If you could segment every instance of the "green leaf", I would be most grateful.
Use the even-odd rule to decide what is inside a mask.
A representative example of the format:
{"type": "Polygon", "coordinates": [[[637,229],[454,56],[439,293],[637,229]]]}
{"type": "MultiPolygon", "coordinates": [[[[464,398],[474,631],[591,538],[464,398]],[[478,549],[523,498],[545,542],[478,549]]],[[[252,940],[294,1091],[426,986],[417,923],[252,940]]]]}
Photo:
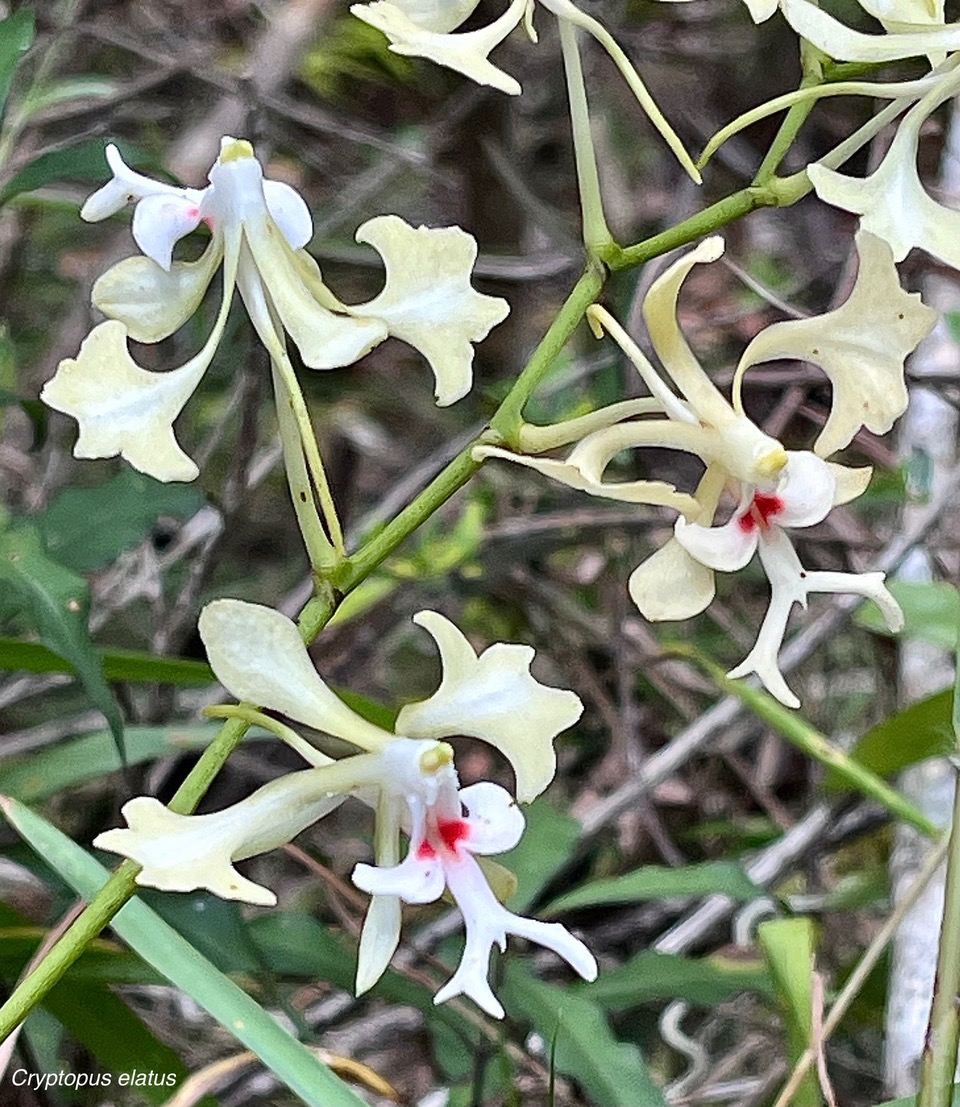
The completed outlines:
{"type": "Polygon", "coordinates": [[[621,1012],[655,1000],[680,999],[697,1006],[710,1007],[725,1002],[744,991],[773,995],[772,978],[765,962],[754,958],[739,960],[715,954],[704,958],[692,958],[645,949],[617,968],[605,969],[595,982],[574,984],[573,990],[607,1011],[621,1012]]]}
{"type": "Polygon", "coordinates": [[[116,81],[95,75],[82,75],[49,82],[29,91],[20,109],[21,118],[27,119],[40,112],[62,104],[66,104],[79,100],[95,100],[109,98],[118,92],[119,86],[116,81]]]}
{"type": "MultiPolygon", "coordinates": [[[[953,650],[957,644],[960,621],[960,588],[945,582],[890,581],[888,587],[903,609],[905,622],[904,627],[896,636],[920,639],[946,650],[953,650]]],[[[872,602],[862,606],[855,614],[854,619],[857,624],[879,634],[891,635],[878,608],[872,602]]]]}
{"type": "MultiPolygon", "coordinates": [[[[100,778],[123,767],[110,733],[105,731],[88,735],[70,742],[65,742],[26,758],[0,770],[0,794],[10,795],[24,802],[36,802],[82,783],[100,778]]],[[[219,731],[220,727],[212,723],[199,725],[133,726],[127,728],[124,735],[126,764],[133,765],[184,752],[206,748],[219,731]]],[[[253,729],[247,735],[248,739],[266,736],[264,731],[253,729]]]]}
{"type": "Polygon", "coordinates": [[[15,72],[23,55],[33,43],[35,35],[34,12],[26,8],[0,21],[0,112],[4,110],[15,72]]]}
{"type": "Polygon", "coordinates": [[[79,982],[74,979],[61,981],[44,999],[44,1007],[112,1074],[155,1073],[165,1079],[163,1086],[156,1083],[136,1085],[136,1093],[150,1104],[166,1104],[177,1083],[189,1075],[189,1070],[177,1053],[157,1039],[123,1002],[105,985],[79,982]]]}
{"type": "Polygon", "coordinates": [[[22,605],[25,618],[36,628],[46,646],[68,660],[90,699],[106,718],[119,753],[123,757],[123,722],[105,678],[102,661],[91,643],[88,632],[89,590],[84,579],[48,558],[42,549],[38,533],[30,525],[22,525],[0,533],[0,582],[8,586],[22,605]]]}
{"type": "Polygon", "coordinates": [[[161,515],[183,520],[196,513],[206,503],[202,494],[192,485],[163,483],[125,466],[113,479],[97,487],[65,490],[41,513],[33,518],[48,551],[57,561],[79,572],[98,570],[110,563],[122,552],[137,545],[150,534],[161,515]]]}
{"type": "MultiPolygon", "coordinates": [[[[110,681],[148,682],[167,683],[188,687],[201,687],[214,683],[216,678],[207,663],[191,659],[156,657],[147,653],[107,648],[96,650],[103,663],[104,676],[110,681]]],[[[36,673],[52,672],[67,673],[74,671],[62,657],[38,643],[0,637],[0,671],[24,671],[36,673]]]]}
{"type": "Polygon", "coordinates": [[[564,894],[550,902],[540,913],[551,916],[579,908],[640,902],[655,899],[721,894],[741,902],[748,902],[768,893],[750,880],[739,865],[731,862],[712,861],[675,868],[656,866],[646,866],[616,877],[593,881],[564,894]]]}
{"type": "Polygon", "coordinates": [[[512,1016],[530,1022],[545,1041],[551,1041],[556,1033],[555,1063],[557,1071],[578,1081],[593,1100],[604,1107],[665,1107],[664,1095],[654,1082],[638,1047],[615,1039],[599,1006],[570,989],[540,982],[520,961],[512,960],[507,963],[502,994],[506,1006],[512,1016]]]}
{"type": "MultiPolygon", "coordinates": [[[[949,754],[953,748],[951,717],[954,697],[952,689],[947,689],[915,703],[878,724],[861,737],[851,751],[851,756],[866,768],[880,776],[888,777],[896,774],[906,767],[932,757],[949,754]]],[[[826,785],[840,788],[841,780],[838,774],[831,772],[826,779],[826,785]]]]}
{"type": "MultiPolygon", "coordinates": [[[[185,939],[140,901],[135,898],[124,905],[111,922],[112,929],[146,961],[192,998],[268,1066],[287,1087],[309,1107],[362,1107],[362,1101],[251,998],[196,951],[185,939]]],[[[111,876],[108,871],[49,822],[15,800],[7,798],[2,801],[2,809],[8,821],[49,865],[82,897],[90,901],[111,876]]]]}
{"type": "MultiPolygon", "coordinates": [[[[917,1097],[913,1096],[910,1097],[900,1098],[894,1101],[888,1101],[878,1106],[881,1107],[917,1107],[917,1097]]],[[[953,1085],[953,1094],[951,1100],[951,1107],[960,1107],[960,1083],[953,1085]]]]}
{"type": "MultiPolygon", "coordinates": [[[[792,1064],[796,1063],[812,1042],[813,998],[813,979],[815,936],[813,921],[807,918],[771,919],[758,926],[758,938],[767,958],[774,981],[778,998],[786,1020],[788,1056],[792,1064]]],[[[798,1107],[820,1107],[821,1095],[816,1073],[811,1069],[806,1074],[790,1101],[798,1107]]]]}
{"type": "MultiPolygon", "coordinates": [[[[116,944],[97,938],[65,973],[64,981],[82,984],[163,984],[165,979],[135,954],[116,944]]],[[[0,976],[4,981],[13,984],[49,933],[45,928],[25,924],[16,926],[3,926],[0,930],[0,976]]]]}

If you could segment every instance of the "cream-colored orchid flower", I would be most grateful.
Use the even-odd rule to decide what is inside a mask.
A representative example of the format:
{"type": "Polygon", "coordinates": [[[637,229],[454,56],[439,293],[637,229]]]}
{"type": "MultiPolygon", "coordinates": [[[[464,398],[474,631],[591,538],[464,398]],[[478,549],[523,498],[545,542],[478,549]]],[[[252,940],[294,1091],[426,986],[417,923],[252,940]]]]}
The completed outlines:
{"type": "Polygon", "coordinates": [[[860,262],[856,283],[847,300],[836,310],[807,319],[785,321],[764,328],[748,345],[739,362],[734,386],[737,397],[743,373],[757,363],[785,357],[798,358],[819,365],[830,379],[834,394],[829,417],[813,448],[824,458],[847,446],[862,426],[877,434],[886,434],[907,407],[908,397],[904,375],[906,358],[935,325],[938,314],[922,303],[919,294],[908,294],[902,289],[889,244],[863,229],[855,239],[860,262]]]}
{"type": "Polygon", "coordinates": [[[425,356],[435,376],[437,401],[444,406],[464,396],[472,384],[473,346],[509,313],[505,301],[475,292],[469,282],[477,251],[474,239],[458,228],[413,228],[396,216],[378,216],[359,227],[356,240],[371,244],[384,258],[386,286],[372,301],[346,306],[327,288],[313,259],[302,249],[312,236],[312,220],[303,199],[287,184],[266,180],[248,142],[225,138],[206,190],[178,189],[128,170],[114,146],[106,151],[114,178],[86,201],[81,216],[95,221],[112,215],[128,202],[136,202],[132,232],[144,255],[123,260],[96,281],[93,302],[110,319],[92,330],[76,359],[65,359],[40,395],[48,405],[77,419],[80,432],[75,454],[82,457],[124,456],[133,466],[161,480],[190,480],[198,474],[196,466],[177,444],[172,425],[215,355],[237,287],[258,333],[275,360],[282,360],[283,339],[276,320],[296,344],[307,368],[326,369],[349,365],[392,334],[414,346],[425,356]],[[221,262],[223,266],[223,298],[214,328],[202,350],[181,368],[154,374],[136,366],[127,349],[127,338],[154,343],[173,333],[196,311],[221,262]],[[174,244],[204,221],[211,228],[211,242],[196,262],[173,261],[174,244]]]}
{"type": "Polygon", "coordinates": [[[903,119],[891,144],[878,168],[866,178],[851,178],[817,163],[808,167],[808,174],[819,198],[827,203],[861,216],[860,227],[885,242],[891,250],[894,261],[901,261],[913,247],[919,247],[951,267],[960,269],[960,213],[936,202],[923,188],[917,168],[917,155],[921,127],[941,97],[923,98],[903,119]]]}
{"type": "Polygon", "coordinates": [[[719,258],[723,242],[711,238],[677,261],[652,286],[642,306],[653,348],[680,395],[672,391],[630,337],[602,308],[589,309],[591,322],[612,335],[636,367],[652,395],[550,427],[524,427],[520,444],[534,451],[578,441],[564,461],[524,456],[488,446],[473,451],[476,458],[506,458],[595,496],[675,507],[679,514],[674,536],[630,575],[629,593],[643,615],[652,620],[685,619],[704,611],[715,595],[714,570],[732,571],[745,565],[757,550],[771,580],[772,599],[755,648],[733,676],[756,671],[771,692],[790,706],[797,703],[777,669],[777,653],[793,603],[806,604],[809,592],[849,592],[877,599],[892,626],[901,617],[879,574],[815,573],[803,570],[782,528],[809,526],[822,520],[833,506],[851,500],[865,491],[871,471],[833,464],[810,452],[789,452],[753,424],[740,404],[739,381],[747,366],[777,355],[804,358],[823,366],[834,385],[833,409],[817,447],[820,454],[847,444],[862,424],[885,431],[903,409],[903,358],[932,327],[934,313],[900,289],[888,249],[877,238],[860,237],[861,269],[854,291],[841,308],[814,319],[774,325],[750,343],[737,373],[733,404],[726,400],[702,369],[678,325],[676,310],[681,284],[695,264],[719,258]],[[656,445],[693,453],[707,468],[693,496],[656,481],[609,482],[604,472],[620,450],[656,445]],[[740,507],[726,527],[712,527],[725,488],[740,496],[740,507]]]}
{"type": "MultiPolygon", "coordinates": [[[[489,55],[523,20],[530,40],[538,41],[533,26],[534,0],[511,0],[501,15],[485,27],[465,32],[455,31],[476,10],[479,0],[462,0],[449,4],[437,4],[420,0],[375,0],[351,5],[351,13],[382,32],[389,40],[389,50],[400,55],[425,58],[483,84],[513,95],[521,94],[521,86],[517,80],[489,60],[489,55]]],[[[540,0],[541,4],[559,19],[588,33],[605,49],[620,71],[640,105],[689,175],[699,184],[700,174],[681,142],[657,106],[627,55],[604,26],[569,0],[540,0]]]]}
{"type": "Polygon", "coordinates": [[[596,968],[583,946],[559,928],[538,924],[489,905],[497,902],[471,854],[509,849],[523,829],[523,818],[514,806],[499,801],[501,790],[492,785],[466,790],[463,798],[498,796],[462,820],[450,745],[437,739],[465,734],[483,739],[501,751],[514,767],[519,798],[531,800],[548,785],[556,769],[553,739],[579,719],[583,705],[574,693],[540,684],[529,674],[534,651],[528,646],[497,643],[478,655],[455,626],[438,613],[425,611],[414,617],[434,638],[440,650],[442,678],[435,695],[401,709],[395,734],[370,723],[348,707],[317,674],[294,622],[269,608],[234,600],[218,600],[204,608],[198,626],[214,674],[232,694],[348,742],[364,752],[334,762],[315,752],[309,758],[316,767],[276,780],[227,810],[204,816],[176,816],[148,797],[137,797],[123,808],[129,827],[105,832],[95,844],[140,862],[139,883],[172,890],[206,888],[222,896],[260,904],[274,903],[273,893],[239,875],[233,862],[280,846],[353,793],[376,807],[375,856],[380,869],[361,866],[358,886],[369,869],[373,898],[361,936],[357,981],[359,993],[371,987],[384,971],[400,940],[400,898],[415,902],[407,884],[395,892],[372,886],[398,862],[401,828],[412,836],[411,857],[424,859],[424,840],[443,839],[446,824],[463,823],[461,846],[451,839],[440,860],[469,927],[463,970],[448,985],[480,998],[488,1011],[496,1009],[477,982],[480,945],[504,940],[507,932],[529,937],[559,951],[585,976],[596,968]]]}

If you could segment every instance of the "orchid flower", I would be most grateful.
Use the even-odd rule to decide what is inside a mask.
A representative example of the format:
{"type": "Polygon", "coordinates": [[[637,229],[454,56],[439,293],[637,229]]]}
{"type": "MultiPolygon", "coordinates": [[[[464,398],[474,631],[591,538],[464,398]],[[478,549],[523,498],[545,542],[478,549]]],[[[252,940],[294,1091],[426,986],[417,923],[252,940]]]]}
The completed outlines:
{"type": "Polygon", "coordinates": [[[787,529],[807,527],[823,520],[834,505],[846,498],[830,465],[811,452],[790,452],[776,494],[764,493],[745,485],[738,509],[724,526],[713,527],[687,522],[682,516],[676,522],[675,539],[680,548],[707,569],[731,572],[743,568],[757,551],[771,586],[771,599],[755,644],[746,658],[726,675],[740,677],[755,673],[769,692],[789,707],[800,707],[800,701],[787,685],[778,666],[778,655],[792,607],[796,603],[806,608],[809,593],[853,593],[875,600],[892,632],[903,628],[903,615],[896,601],[883,584],[883,572],[854,573],[804,570],[787,533],[787,529]]]}
{"type": "Polygon", "coordinates": [[[495,943],[504,951],[508,934],[513,934],[547,947],[565,959],[586,981],[597,978],[597,963],[585,945],[558,923],[545,923],[515,915],[499,903],[474,855],[487,855],[511,849],[521,840],[525,821],[509,792],[495,784],[484,781],[459,790],[452,765],[444,777],[439,774],[436,799],[431,805],[411,804],[412,825],[409,854],[401,864],[385,868],[358,864],[351,878],[360,889],[381,896],[396,896],[411,904],[433,902],[448,887],[465,920],[466,940],[462,960],[453,977],[438,991],[434,1001],[439,1003],[463,993],[494,1018],[505,1014],[488,983],[489,956],[495,943]]]}
{"type": "Polygon", "coordinates": [[[736,374],[733,403],[727,401],[700,367],[677,322],[676,307],[681,284],[695,264],[718,259],[723,241],[710,238],[670,266],[651,287],[642,307],[652,346],[680,395],[675,393],[614,319],[601,307],[588,310],[592,324],[609,332],[636,366],[651,395],[549,427],[523,427],[520,446],[534,451],[577,442],[565,460],[526,456],[495,447],[477,448],[473,456],[505,458],[598,497],[672,507],[679,513],[674,536],[631,574],[628,591],[642,613],[651,620],[685,619],[704,611],[715,595],[714,570],[739,570],[758,552],[771,582],[771,601],[754,650],[730,675],[756,673],[771,693],[790,706],[798,705],[777,667],[777,655],[793,603],[805,605],[811,592],[851,592],[875,599],[893,629],[902,617],[880,574],[806,572],[800,564],[784,529],[810,526],[824,519],[832,507],[860,496],[869,481],[870,469],[850,469],[817,456],[847,445],[863,424],[883,432],[905,407],[904,358],[935,323],[935,313],[901,289],[889,249],[877,239],[862,233],[857,242],[861,263],[854,291],[839,309],[811,319],[772,325],[747,347],[736,374]],[[787,450],[748,419],[740,399],[741,378],[750,365],[776,356],[810,360],[823,367],[834,387],[833,408],[817,444],[817,453],[787,450]],[[693,453],[707,466],[692,496],[665,482],[645,480],[615,482],[605,479],[606,468],[621,450],[656,445],[693,453]],[[725,489],[739,497],[739,507],[725,527],[712,526],[725,489]]]}
{"type": "Polygon", "coordinates": [[[548,785],[556,769],[553,739],[579,719],[583,705],[574,693],[540,684],[529,672],[534,650],[522,645],[495,643],[478,656],[461,631],[437,612],[421,611],[414,620],[433,636],[441,655],[442,680],[435,694],[400,710],[395,734],[371,723],[351,710],[317,674],[295,624],[277,611],[238,600],[217,600],[205,607],[198,625],[215,675],[232,694],[348,742],[362,752],[333,761],[316,751],[308,752],[313,767],[271,782],[240,802],[212,815],[175,815],[149,796],[132,799],[122,810],[129,826],[101,833],[94,844],[139,862],[138,883],[180,892],[205,887],[219,896],[265,905],[276,903],[274,893],[237,873],[233,862],[278,847],[354,794],[374,805],[377,811],[375,850],[378,867],[358,866],[355,883],[374,894],[361,937],[357,979],[358,993],[370,988],[383,973],[400,940],[400,901],[425,902],[438,896],[447,882],[468,927],[462,966],[438,996],[438,1002],[463,991],[493,1014],[503,1015],[485,980],[490,946],[512,932],[556,950],[582,975],[592,979],[597,967],[585,947],[559,926],[521,918],[501,907],[474,857],[513,848],[522,833],[524,820],[508,792],[486,781],[459,791],[451,747],[441,739],[466,734],[487,741],[503,753],[514,768],[518,798],[530,801],[548,785]],[[409,859],[397,867],[401,828],[411,836],[409,859]],[[428,879],[418,866],[432,858],[436,866],[428,879]]]}
{"type": "Polygon", "coordinates": [[[143,254],[119,262],[95,283],[92,302],[109,318],[86,337],[77,358],[64,360],[41,394],[45,403],[79,421],[75,457],[123,457],[137,469],[161,480],[192,480],[199,470],[177,442],[172,425],[215,356],[237,287],[260,337],[276,363],[285,361],[283,331],[291,336],[308,368],[327,369],[351,364],[391,334],[411,344],[425,356],[435,376],[437,403],[447,406],[471,388],[473,346],[509,313],[504,300],[476,293],[469,284],[477,243],[459,228],[415,228],[393,215],[375,217],[357,229],[357,241],[371,244],[385,259],[385,288],[370,302],[352,306],[342,303],[325,284],[315,263],[303,248],[313,235],[312,220],[304,200],[287,184],[266,180],[248,142],[225,137],[206,189],[177,188],[130,171],[113,145],[106,149],[113,178],[86,201],[80,215],[89,221],[103,220],[134,201],[133,236],[143,254]],[[162,373],[148,372],[133,362],[126,340],[155,343],[172,334],[194,314],[220,265],[223,269],[223,296],[215,324],[201,351],[178,368],[162,373]],[[194,262],[173,261],[173,246],[202,222],[209,226],[212,238],[202,256],[194,262]]]}
{"type": "MultiPolygon", "coordinates": [[[[522,90],[518,80],[489,61],[489,54],[507,38],[523,20],[530,41],[538,41],[533,24],[534,0],[510,0],[502,14],[486,26],[466,32],[453,33],[477,8],[480,0],[456,0],[439,4],[430,0],[373,0],[351,5],[351,13],[387,35],[390,51],[400,55],[425,58],[474,80],[512,95],[519,95],[522,90]]],[[[651,96],[632,63],[617,42],[601,23],[581,10],[570,0],[539,0],[542,5],[564,23],[585,31],[600,43],[614,62],[645,112],[689,175],[699,184],[701,178],[697,168],[651,96]]]]}

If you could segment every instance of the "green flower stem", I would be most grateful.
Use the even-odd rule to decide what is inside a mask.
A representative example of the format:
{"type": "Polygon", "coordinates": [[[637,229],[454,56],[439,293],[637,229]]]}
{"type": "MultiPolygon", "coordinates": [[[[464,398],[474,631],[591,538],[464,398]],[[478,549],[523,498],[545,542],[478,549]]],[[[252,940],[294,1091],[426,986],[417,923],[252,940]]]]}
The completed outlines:
{"type": "MultiPolygon", "coordinates": [[[[794,141],[799,131],[816,104],[816,100],[798,102],[790,108],[771,144],[752,182],[755,186],[761,186],[771,179],[794,141]]],[[[818,87],[824,83],[823,70],[824,55],[801,39],[801,57],[803,76],[800,86],[801,90],[818,87]]]]}
{"type": "Polygon", "coordinates": [[[349,592],[474,475],[482,463],[473,458],[472,451],[477,445],[506,443],[517,449],[523,423],[522,410],[604,285],[605,271],[599,263],[590,262],[516,381],[490,421],[490,426],[453,459],[415,499],[346,561],[331,578],[333,586],[342,593],[349,592]]]}
{"type": "MultiPolygon", "coordinates": [[[[777,182],[759,187],[751,186],[738,191],[669,229],[642,242],[624,248],[610,247],[599,255],[612,272],[617,272],[635,267],[711,233],[762,207],[784,206],[777,189],[771,186],[777,182]]],[[[808,183],[806,192],[812,187],[808,183]]]]}
{"type": "MultiPolygon", "coordinates": [[[[953,1101],[953,1091],[960,1040],[960,1010],[957,1005],[960,992],[960,775],[955,784],[954,806],[949,841],[943,913],[931,1011],[920,1068],[920,1085],[917,1101],[918,1107],[948,1107],[953,1101]]],[[[953,713],[954,749],[953,761],[956,768],[960,751],[960,644],[958,644],[953,713]]]]}
{"type": "Polygon", "coordinates": [[[582,214],[583,239],[588,251],[593,252],[614,242],[605,219],[594,145],[590,127],[590,118],[577,38],[578,30],[565,20],[559,19],[559,25],[561,46],[569,100],[577,176],[582,214]]]}

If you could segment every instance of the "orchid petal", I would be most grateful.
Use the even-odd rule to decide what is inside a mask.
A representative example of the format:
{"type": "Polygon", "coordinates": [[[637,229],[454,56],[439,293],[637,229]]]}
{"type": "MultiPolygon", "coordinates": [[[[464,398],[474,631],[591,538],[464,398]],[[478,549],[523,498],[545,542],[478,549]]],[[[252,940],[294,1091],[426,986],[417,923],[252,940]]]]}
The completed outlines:
{"type": "Polygon", "coordinates": [[[529,673],[534,651],[530,646],[495,643],[478,656],[464,635],[448,620],[437,612],[423,611],[414,616],[414,622],[433,636],[441,653],[442,679],[439,688],[429,699],[402,707],[397,720],[397,731],[412,737],[441,738],[463,733],[493,744],[510,762],[516,775],[518,800],[529,802],[545,789],[557,771],[553,739],[578,720],[584,707],[575,693],[542,685],[529,673]]]}
{"type": "Polygon", "coordinates": [[[217,835],[211,823],[217,816],[184,816],[171,812],[156,799],[142,796],[128,801],[121,810],[130,829],[113,829],[100,834],[94,841],[94,846],[134,860],[142,867],[135,880],[139,885],[180,892],[206,889],[221,897],[268,906],[276,905],[276,895],[270,890],[243,877],[232,865],[232,856],[237,847],[236,836],[217,835]]]}
{"type": "Polygon", "coordinates": [[[446,866],[447,883],[464,918],[466,934],[465,948],[459,966],[451,979],[437,992],[434,1002],[438,1004],[461,994],[467,996],[494,1017],[503,1018],[503,1009],[490,988],[487,977],[491,949],[494,944],[505,950],[507,934],[515,934],[549,948],[565,959],[584,979],[593,980],[597,975],[596,961],[584,944],[574,937],[560,923],[542,923],[512,914],[498,903],[475,861],[470,857],[446,866]]]}
{"type": "Polygon", "coordinates": [[[829,513],[835,502],[836,480],[831,466],[811,451],[787,451],[788,460],[775,496],[783,504],[775,516],[775,525],[801,528],[821,522],[829,513]]]}
{"type": "Polygon", "coordinates": [[[136,204],[132,224],[132,232],[135,241],[145,255],[166,271],[170,268],[173,249],[177,241],[195,229],[201,221],[201,205],[194,200],[183,196],[163,194],[158,194],[145,197],[136,204]]]}
{"type": "Polygon", "coordinates": [[[712,236],[674,262],[652,285],[643,302],[643,315],[653,347],[663,365],[700,420],[718,427],[729,421],[732,412],[727,402],[704,372],[681,331],[677,318],[677,301],[682,284],[695,265],[712,263],[723,255],[724,241],[720,236],[712,236]]]}
{"type": "Polygon", "coordinates": [[[361,890],[381,896],[395,896],[410,904],[421,904],[435,901],[442,895],[445,884],[444,867],[438,855],[432,851],[428,857],[420,858],[412,851],[400,865],[382,868],[361,863],[356,865],[351,878],[354,884],[361,890]]]}
{"type": "Polygon", "coordinates": [[[412,22],[422,29],[444,34],[453,30],[466,20],[478,6],[480,0],[392,0],[393,5],[401,10],[412,22]]]}
{"type": "Polygon", "coordinates": [[[694,558],[708,568],[728,572],[742,568],[749,562],[757,548],[759,527],[748,513],[738,512],[725,525],[710,527],[688,522],[682,517],[675,522],[675,537],[678,544],[694,558]]]}
{"type": "Polygon", "coordinates": [[[744,0],[753,21],[758,24],[767,20],[775,13],[779,5],[779,0],[744,0]]]}
{"type": "MultiPolygon", "coordinates": [[[[643,480],[626,482],[603,482],[595,479],[569,460],[565,461],[521,455],[495,447],[484,446],[473,449],[473,457],[477,460],[496,458],[511,461],[538,472],[567,486],[599,497],[617,501],[667,506],[683,512],[696,510],[698,505],[691,495],[679,492],[673,485],[660,481],[643,480]]],[[[578,451],[588,440],[584,439],[577,447],[578,451]]]]}
{"type": "Polygon", "coordinates": [[[351,13],[382,32],[390,41],[390,50],[400,55],[425,58],[462,74],[482,85],[487,85],[513,95],[520,94],[521,88],[517,81],[489,61],[487,55],[506,38],[522,19],[528,0],[512,0],[507,10],[495,21],[483,28],[458,34],[440,33],[425,29],[409,18],[399,5],[385,0],[372,3],[351,5],[351,13]]]}
{"type": "Polygon", "coordinates": [[[399,943],[402,922],[401,901],[397,895],[374,894],[371,898],[361,930],[358,952],[355,991],[358,997],[366,992],[380,980],[395,952],[399,943]]]}
{"type": "MultiPolygon", "coordinates": [[[[762,330],[745,349],[736,373],[759,362],[788,357],[812,362],[824,369],[835,391],[829,417],[816,443],[816,452],[825,457],[848,445],[862,425],[877,434],[886,433],[906,409],[908,396],[904,378],[904,360],[936,323],[937,313],[922,303],[919,295],[903,292],[888,242],[864,230],[856,236],[860,267],[854,288],[842,307],[814,318],[777,323],[762,330]]],[[[908,200],[883,197],[892,224],[896,207],[896,234],[901,234],[911,218],[908,200]]],[[[812,166],[820,172],[812,175],[822,199],[836,203],[826,175],[831,171],[812,166]]],[[[960,234],[960,214],[956,214],[954,232],[960,234]]]]}
{"type": "Polygon", "coordinates": [[[476,292],[469,283],[478,251],[475,239],[458,227],[432,228],[411,226],[396,215],[384,215],[367,221],[356,231],[356,241],[370,244],[381,254],[386,271],[385,287],[372,301],[346,309],[355,317],[383,320],[390,334],[417,348],[428,361],[435,377],[437,404],[445,407],[468,393],[472,383],[473,345],[481,340],[510,313],[507,301],[476,292]]]}
{"type": "Polygon", "coordinates": [[[300,194],[291,186],[283,182],[264,179],[262,185],[266,206],[271,217],[281,231],[292,249],[299,250],[306,246],[313,236],[313,220],[308,206],[300,194]]]}
{"type": "Polygon", "coordinates": [[[196,312],[223,256],[222,246],[215,239],[198,260],[191,262],[176,261],[166,270],[147,257],[135,256],[119,262],[98,278],[93,287],[92,300],[95,307],[109,317],[123,323],[131,340],[147,343],[156,343],[174,333],[196,312]]]}
{"type": "Polygon", "coordinates": [[[630,596],[644,617],[652,621],[683,620],[699,614],[709,606],[715,596],[715,580],[713,571],[688,553],[675,538],[670,538],[663,546],[638,566],[630,576],[628,586],[630,596]]]}
{"type": "Polygon", "coordinates": [[[459,797],[468,814],[469,834],[465,841],[466,848],[472,853],[487,854],[497,854],[514,848],[522,837],[525,825],[525,818],[510,793],[505,789],[491,782],[482,781],[460,790],[459,797]]]}
{"type": "Polygon", "coordinates": [[[778,656],[793,603],[798,603],[805,607],[808,589],[804,571],[789,539],[783,531],[773,526],[760,544],[760,557],[770,583],[771,591],[770,602],[754,647],[742,662],[727,673],[730,678],[742,677],[755,672],[768,692],[787,706],[795,708],[800,706],[800,701],[789,688],[778,666],[778,656]]]}
{"type": "Polygon", "coordinates": [[[833,462],[828,462],[835,481],[834,506],[844,504],[856,499],[865,492],[870,482],[873,471],[872,466],[860,467],[852,467],[833,462]]]}
{"type": "Polygon", "coordinates": [[[170,811],[154,798],[141,796],[131,800],[121,809],[129,828],[106,831],[96,838],[93,845],[132,859],[142,866],[136,883],[164,890],[187,891],[204,888],[223,898],[273,906],[277,897],[269,890],[243,877],[233,867],[232,862],[268,851],[293,839],[305,828],[340,805],[345,796],[328,794],[329,774],[322,768],[289,774],[269,783],[242,801],[214,814],[184,816],[170,811]]]}
{"type": "MultiPolygon", "coordinates": [[[[376,984],[386,970],[398,946],[401,932],[401,901],[398,896],[374,895],[370,900],[361,931],[358,950],[355,991],[359,997],[376,984]]],[[[399,798],[389,790],[380,790],[373,800],[376,807],[375,840],[375,856],[378,866],[391,866],[399,861],[399,836],[401,819],[399,798]]]]}
{"type": "Polygon", "coordinates": [[[305,283],[295,254],[265,212],[261,218],[248,218],[244,224],[246,241],[263,282],[266,286],[284,327],[298,348],[305,365],[314,369],[327,369],[350,365],[388,337],[388,327],[380,320],[335,314],[317,300],[305,283]]]}
{"type": "Polygon", "coordinates": [[[960,46],[960,26],[954,24],[918,31],[880,35],[866,34],[851,29],[806,0],[780,0],[780,7],[787,21],[796,33],[837,61],[885,62],[955,50],[960,46]]]}
{"type": "Polygon", "coordinates": [[[105,150],[106,159],[113,175],[112,179],[91,195],[81,208],[80,217],[89,222],[99,222],[121,211],[127,204],[141,200],[146,197],[157,195],[190,199],[199,204],[204,194],[203,190],[183,189],[149,178],[130,169],[125,163],[117,147],[110,143],[105,150]]]}
{"type": "Polygon", "coordinates": [[[852,594],[860,595],[872,600],[878,605],[890,632],[896,633],[904,628],[904,616],[899,604],[884,584],[885,574],[881,572],[850,573],[826,571],[809,571],[804,582],[809,592],[852,594]]]}
{"type": "Polygon", "coordinates": [[[151,373],[140,368],[132,359],[126,346],[127,332],[122,323],[111,319],[95,328],[83,343],[77,359],[62,360],[55,375],[42,389],[41,397],[48,405],[77,419],[80,432],[73,451],[75,457],[110,457],[118,454],[139,470],[162,481],[195,479],[199,469],[176,442],[172,425],[212,360],[222,336],[235,289],[239,259],[239,230],[224,240],[223,294],[215,325],[202,349],[182,367],[165,373],[151,373]]]}
{"type": "Polygon", "coordinates": [[[208,604],[201,613],[198,626],[211,666],[219,681],[236,697],[279,712],[317,729],[365,748],[380,749],[394,738],[352,711],[322,680],[315,669],[296,625],[284,615],[267,607],[231,599],[222,599],[208,604]]]}
{"type": "Polygon", "coordinates": [[[148,372],[135,364],[127,348],[127,330],[121,322],[110,320],[95,327],[82,344],[77,358],[62,360],[54,377],[44,385],[40,398],[50,407],[76,418],[80,431],[73,452],[79,458],[122,457],[137,469],[161,481],[191,481],[198,475],[198,468],[176,441],[172,424],[199,383],[212,357],[196,357],[179,369],[163,373],[148,372]]]}

